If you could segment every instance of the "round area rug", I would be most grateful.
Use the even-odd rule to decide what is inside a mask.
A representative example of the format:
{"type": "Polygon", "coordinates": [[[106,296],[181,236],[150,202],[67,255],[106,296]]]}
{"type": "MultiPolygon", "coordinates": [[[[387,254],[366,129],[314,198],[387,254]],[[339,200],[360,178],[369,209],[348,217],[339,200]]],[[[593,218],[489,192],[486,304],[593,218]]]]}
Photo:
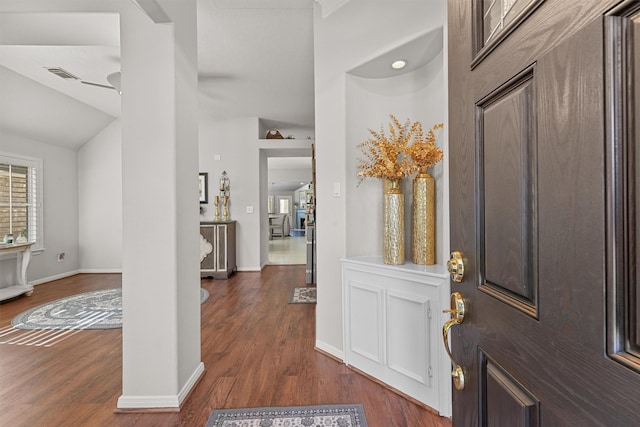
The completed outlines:
{"type": "MultiPolygon", "coordinates": [[[[60,299],[30,309],[18,315],[11,321],[14,328],[31,330],[36,329],[103,329],[120,328],[122,324],[122,293],[121,288],[117,288],[83,293],[60,299]]],[[[200,288],[200,304],[204,303],[210,295],[207,290],[200,288]]]]}

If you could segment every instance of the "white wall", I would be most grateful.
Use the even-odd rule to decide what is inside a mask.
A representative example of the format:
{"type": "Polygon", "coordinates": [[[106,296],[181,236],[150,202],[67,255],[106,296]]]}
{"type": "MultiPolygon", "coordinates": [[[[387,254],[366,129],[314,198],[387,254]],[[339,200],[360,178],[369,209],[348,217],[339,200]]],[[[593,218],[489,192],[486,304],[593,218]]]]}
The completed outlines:
{"type": "MultiPolygon", "coordinates": [[[[354,81],[348,84],[348,71],[428,31],[444,26],[446,6],[444,1],[403,1],[400,8],[397,1],[382,2],[350,2],[324,18],[317,4],[314,16],[316,142],[317,209],[316,214],[318,228],[323,231],[317,234],[318,300],[316,311],[316,347],[342,358],[342,327],[341,272],[340,259],[346,256],[348,244],[355,250],[361,251],[362,245],[377,245],[377,238],[368,236],[378,233],[378,229],[368,229],[366,234],[352,229],[353,221],[347,218],[347,202],[354,194],[353,182],[356,171],[353,166],[350,153],[353,145],[361,141],[349,141],[348,111],[355,115],[365,128],[379,125],[383,111],[377,111],[375,116],[370,119],[355,113],[356,105],[346,105],[350,90],[355,91],[354,81]],[[340,197],[334,197],[332,193],[334,183],[339,184],[342,190],[340,197]],[[353,244],[356,239],[362,239],[362,244],[353,244]]],[[[367,215],[374,215],[382,207],[374,201],[359,210],[367,215]]],[[[378,191],[371,188],[365,187],[364,191],[378,191]]],[[[374,218],[371,227],[379,220],[374,218]]]]}
{"type": "Polygon", "coordinates": [[[213,221],[215,209],[213,198],[218,194],[218,184],[221,173],[226,170],[230,180],[230,202],[229,206],[231,219],[237,221],[236,235],[237,263],[239,271],[257,271],[261,270],[260,247],[260,175],[260,159],[258,145],[258,118],[235,118],[224,120],[213,120],[201,117],[199,128],[200,172],[207,172],[209,177],[209,203],[206,212],[199,217],[203,221],[213,221]],[[253,213],[246,212],[248,206],[253,206],[253,213]],[[215,160],[218,154],[221,160],[215,160]]]}
{"type": "MultiPolygon", "coordinates": [[[[253,118],[230,119],[226,121],[213,121],[202,118],[200,126],[199,150],[200,172],[209,172],[209,204],[203,205],[208,209],[199,219],[207,222],[214,219],[213,197],[217,194],[217,184],[220,175],[224,169],[231,177],[231,199],[230,208],[231,218],[237,221],[237,256],[239,269],[247,271],[259,270],[266,262],[260,261],[260,216],[259,183],[267,184],[268,180],[258,176],[258,153],[256,133],[257,119],[253,118]],[[254,206],[254,214],[246,214],[246,206],[254,206]],[[220,161],[215,161],[215,154],[220,154],[220,161]],[[248,167],[254,160],[256,167],[248,167]]],[[[121,123],[117,119],[78,151],[79,177],[79,219],[80,250],[79,270],[88,272],[97,271],[103,272],[122,271],[122,182],[121,123]]],[[[294,176],[296,182],[303,175],[310,179],[310,171],[304,172],[294,171],[282,171],[288,179],[294,176]]],[[[266,200],[263,206],[266,212],[266,200]]]]}
{"type": "MultiPolygon", "coordinates": [[[[27,273],[27,280],[34,285],[76,273],[79,267],[78,226],[78,202],[77,187],[78,183],[77,162],[77,153],[73,150],[59,147],[43,141],[39,141],[16,135],[0,129],[0,152],[22,155],[43,160],[43,177],[41,181],[43,190],[44,236],[45,250],[33,257],[27,273]],[[65,252],[64,262],[57,262],[57,253],[65,252]]],[[[4,285],[15,277],[15,259],[3,260],[1,271],[8,276],[0,277],[4,285]]]]}
{"type": "MultiPolygon", "coordinates": [[[[444,122],[446,114],[444,107],[445,89],[443,81],[442,51],[436,58],[416,71],[395,77],[383,79],[370,79],[348,76],[346,83],[346,165],[347,169],[345,191],[350,196],[346,199],[346,221],[349,225],[346,256],[382,255],[382,181],[374,178],[367,178],[358,185],[359,179],[356,175],[358,160],[363,157],[358,144],[372,137],[367,129],[379,130],[383,124],[388,136],[389,114],[394,114],[402,124],[408,119],[422,122],[425,133],[435,124],[444,122]],[[354,237],[368,235],[367,239],[354,237]]],[[[430,171],[436,182],[436,230],[443,231],[443,163],[441,162],[430,171]]],[[[411,260],[411,224],[412,188],[410,179],[404,179],[405,210],[405,252],[407,260],[411,260]]],[[[436,233],[437,262],[442,263],[443,233],[436,233]]],[[[439,132],[438,146],[443,147],[442,132],[439,132]]]]}
{"type": "MultiPolygon", "coordinates": [[[[266,213],[268,210],[268,155],[265,150],[259,150],[258,156],[259,158],[258,162],[259,184],[259,194],[258,213],[266,213]]],[[[263,268],[269,261],[268,257],[269,247],[268,237],[270,232],[268,215],[264,214],[260,214],[259,219],[259,235],[261,238],[259,239],[260,251],[260,267],[263,268]]]]}
{"type": "Polygon", "coordinates": [[[200,355],[200,334],[198,214],[198,145],[196,23],[196,0],[158,0],[158,5],[171,20],[172,24],[157,24],[137,11],[121,14],[122,104],[122,205],[123,231],[122,258],[123,322],[123,369],[122,394],[118,400],[118,408],[178,407],[204,370],[200,355]]]}
{"type": "Polygon", "coordinates": [[[268,178],[269,182],[298,182],[309,183],[312,178],[312,172],[311,167],[307,168],[270,168],[268,172],[268,178]]]}
{"type": "Polygon", "coordinates": [[[78,191],[80,270],[84,272],[122,272],[122,164],[121,135],[122,129],[120,120],[115,120],[87,143],[78,152],[78,191]]]}

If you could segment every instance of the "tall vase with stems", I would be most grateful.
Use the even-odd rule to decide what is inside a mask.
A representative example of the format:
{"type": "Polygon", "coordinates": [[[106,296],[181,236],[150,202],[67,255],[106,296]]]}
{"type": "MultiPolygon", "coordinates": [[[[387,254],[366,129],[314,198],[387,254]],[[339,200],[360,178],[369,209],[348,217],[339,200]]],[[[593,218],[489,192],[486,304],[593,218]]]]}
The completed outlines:
{"type": "Polygon", "coordinates": [[[435,264],[435,181],[433,177],[427,173],[426,167],[419,172],[413,180],[412,239],[412,262],[421,265],[431,265],[435,264]]]}
{"type": "Polygon", "coordinates": [[[385,181],[383,199],[383,260],[384,264],[400,265],[405,263],[405,241],[404,210],[405,202],[401,187],[402,179],[390,179],[385,181]]]}

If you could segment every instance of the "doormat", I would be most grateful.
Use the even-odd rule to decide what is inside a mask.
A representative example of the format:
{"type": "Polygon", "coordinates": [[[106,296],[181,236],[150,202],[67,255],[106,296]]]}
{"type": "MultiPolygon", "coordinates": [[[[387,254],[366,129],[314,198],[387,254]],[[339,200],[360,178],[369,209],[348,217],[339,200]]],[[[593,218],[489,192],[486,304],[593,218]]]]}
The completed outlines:
{"type": "Polygon", "coordinates": [[[316,287],[297,287],[292,289],[291,290],[289,301],[290,304],[295,303],[317,303],[317,296],[316,287]]]}
{"type": "Polygon", "coordinates": [[[345,405],[296,406],[284,407],[249,408],[214,410],[210,416],[205,427],[233,427],[237,426],[248,427],[281,426],[298,427],[318,426],[329,427],[368,427],[362,404],[345,405]]]}

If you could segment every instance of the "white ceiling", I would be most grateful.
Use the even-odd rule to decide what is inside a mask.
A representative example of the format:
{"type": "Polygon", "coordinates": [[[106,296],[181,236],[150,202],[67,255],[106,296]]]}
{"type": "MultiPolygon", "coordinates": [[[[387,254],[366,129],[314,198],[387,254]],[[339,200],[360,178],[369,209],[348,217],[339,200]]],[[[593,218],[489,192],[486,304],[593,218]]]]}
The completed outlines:
{"type": "MultiPolygon", "coordinates": [[[[72,149],[78,149],[120,114],[120,98],[117,91],[80,83],[86,82],[108,85],[107,76],[120,70],[120,42],[119,15],[115,13],[32,13],[24,0],[0,0],[0,129],[72,149]],[[80,80],[65,80],[47,71],[51,67],[60,67],[77,76],[80,80]]],[[[314,129],[313,33],[313,0],[198,0],[198,58],[200,114],[210,118],[239,117],[258,117],[265,123],[273,123],[282,127],[314,129]]],[[[433,32],[351,70],[353,74],[371,78],[387,77],[389,70],[389,61],[400,57],[408,60],[407,72],[428,62],[441,44],[442,37],[433,32]]],[[[72,10],[77,7],[77,0],[30,0],[32,4],[39,3],[51,11],[72,10]]],[[[350,1],[373,1],[369,0],[319,0],[325,17],[350,1]]],[[[295,168],[310,163],[310,158],[300,159],[279,159],[273,168],[295,168]]],[[[102,0],[84,0],[87,6],[104,10],[102,0]]],[[[131,6],[135,2],[157,4],[154,0],[119,0],[131,6]]],[[[296,157],[300,154],[280,154],[284,157],[296,157]]]]}
{"type": "MultiPolygon", "coordinates": [[[[0,127],[12,132],[74,149],[78,148],[120,114],[120,97],[116,91],[81,83],[80,80],[108,86],[107,75],[120,70],[119,19],[118,14],[30,13],[0,13],[0,127]],[[77,76],[79,80],[65,80],[47,71],[48,67],[60,67],[77,76]]],[[[208,117],[254,117],[299,127],[314,128],[313,69],[313,0],[198,0],[198,36],[200,113],[208,117]]],[[[75,0],[51,0],[51,4],[61,5],[75,0]]]]}

